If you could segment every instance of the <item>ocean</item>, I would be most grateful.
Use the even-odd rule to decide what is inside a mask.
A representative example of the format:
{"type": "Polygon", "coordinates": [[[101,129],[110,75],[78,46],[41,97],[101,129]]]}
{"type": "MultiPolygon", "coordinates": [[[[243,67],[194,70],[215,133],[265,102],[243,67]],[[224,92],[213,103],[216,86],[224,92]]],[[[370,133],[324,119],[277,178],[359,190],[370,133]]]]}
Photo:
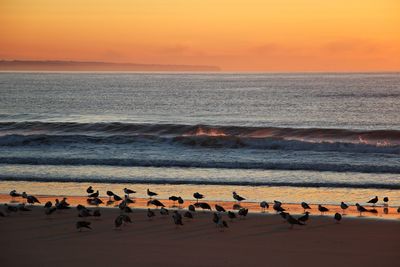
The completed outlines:
{"type": "Polygon", "coordinates": [[[22,73],[2,72],[0,76],[0,193],[7,193],[16,187],[42,194],[56,194],[62,189],[69,195],[83,194],[85,187],[90,184],[113,187],[154,188],[165,193],[165,198],[176,191],[189,198],[193,192],[201,190],[213,200],[231,200],[232,190],[244,192],[249,200],[277,199],[295,203],[307,198],[317,203],[335,203],[345,200],[349,202],[364,201],[376,195],[389,196],[393,204],[400,206],[400,73],[298,73],[294,74],[234,73],[61,73],[22,73]]]}

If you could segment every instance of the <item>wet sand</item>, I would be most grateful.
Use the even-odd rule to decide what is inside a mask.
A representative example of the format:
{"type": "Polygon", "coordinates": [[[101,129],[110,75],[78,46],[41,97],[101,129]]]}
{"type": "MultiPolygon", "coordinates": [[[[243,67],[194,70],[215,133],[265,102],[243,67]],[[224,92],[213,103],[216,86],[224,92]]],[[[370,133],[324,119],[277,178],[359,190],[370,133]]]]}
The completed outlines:
{"type": "MultiPolygon", "coordinates": [[[[174,225],[170,215],[163,217],[156,211],[156,217],[151,220],[147,218],[145,209],[137,208],[129,215],[134,223],[124,226],[119,230],[114,230],[114,220],[121,212],[115,208],[100,208],[102,215],[99,219],[92,217],[82,219],[91,222],[93,230],[78,232],[75,228],[75,223],[83,218],[77,218],[77,209],[57,211],[49,216],[44,215],[44,207],[33,207],[32,211],[13,213],[6,217],[0,217],[1,238],[0,243],[0,261],[7,266],[129,266],[299,266],[393,266],[397,265],[400,240],[400,221],[395,213],[393,218],[386,220],[363,217],[345,216],[339,225],[335,223],[331,214],[324,216],[316,215],[311,217],[306,226],[295,226],[293,230],[281,217],[272,212],[261,214],[256,203],[243,203],[244,206],[253,208],[254,213],[249,214],[246,218],[232,222],[224,215],[224,219],[228,222],[229,228],[224,231],[217,229],[211,220],[212,214],[208,212],[196,212],[193,220],[184,218],[184,225],[178,228],[174,225]]],[[[85,198],[69,197],[68,201],[72,204],[81,203],[85,198]]],[[[139,199],[132,207],[145,207],[147,200],[139,199]]],[[[294,214],[296,205],[284,205],[294,214]]],[[[10,201],[9,196],[1,195],[0,201],[10,201]]],[[[234,203],[221,203],[227,208],[234,203]]],[[[46,202],[46,198],[40,197],[41,202],[46,202]]],[[[172,202],[164,201],[169,206],[172,202]]]]}

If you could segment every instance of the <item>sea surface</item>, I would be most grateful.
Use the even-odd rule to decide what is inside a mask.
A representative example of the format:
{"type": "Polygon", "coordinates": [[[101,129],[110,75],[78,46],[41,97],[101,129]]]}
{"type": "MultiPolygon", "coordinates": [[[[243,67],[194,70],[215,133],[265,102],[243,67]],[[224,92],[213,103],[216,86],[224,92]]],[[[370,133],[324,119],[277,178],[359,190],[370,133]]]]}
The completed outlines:
{"type": "Polygon", "coordinates": [[[68,193],[80,195],[87,184],[107,184],[117,186],[168,188],[165,198],[177,188],[188,196],[196,187],[211,188],[213,199],[230,200],[232,190],[246,192],[248,199],[258,200],[274,196],[290,202],[298,202],[305,195],[320,203],[340,201],[334,196],[347,197],[347,201],[367,200],[375,195],[391,197],[391,202],[400,206],[400,73],[278,74],[206,73],[17,73],[0,72],[0,192],[7,192],[17,185],[35,189],[37,193],[56,194],[53,187],[68,188],[68,193]],[[258,193],[252,198],[253,191],[258,193]]]}

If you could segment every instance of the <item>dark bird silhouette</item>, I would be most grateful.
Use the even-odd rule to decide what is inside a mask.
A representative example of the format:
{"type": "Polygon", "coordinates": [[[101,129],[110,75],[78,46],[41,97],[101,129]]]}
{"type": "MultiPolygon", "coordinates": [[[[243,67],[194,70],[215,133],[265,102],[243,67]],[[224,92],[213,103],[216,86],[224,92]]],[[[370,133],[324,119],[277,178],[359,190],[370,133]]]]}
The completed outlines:
{"type": "Polygon", "coordinates": [[[170,195],[169,200],[172,200],[174,204],[176,204],[174,203],[178,200],[178,196],[171,196],[170,195]]]}
{"type": "Polygon", "coordinates": [[[77,222],[76,223],[76,227],[81,233],[82,228],[93,229],[90,226],[91,222],[83,221],[79,221],[77,222]]]}
{"type": "Polygon", "coordinates": [[[195,206],[193,205],[189,205],[188,208],[189,211],[194,212],[195,212],[195,206]]]}
{"type": "Polygon", "coordinates": [[[193,219],[193,215],[190,211],[186,211],[183,216],[187,218],[193,219]]]}
{"type": "Polygon", "coordinates": [[[82,209],[81,208],[78,212],[78,217],[87,217],[92,216],[91,212],[89,212],[91,211],[85,208],[82,209]]]}
{"type": "Polygon", "coordinates": [[[198,203],[199,199],[203,199],[204,197],[205,196],[201,194],[197,192],[193,194],[193,196],[197,201],[198,203]]]}
{"type": "Polygon", "coordinates": [[[124,207],[123,212],[128,213],[132,213],[133,211],[129,206],[125,206],[125,209],[124,207]]]}
{"type": "Polygon", "coordinates": [[[111,191],[106,191],[106,193],[109,198],[110,201],[111,199],[114,195],[115,194],[111,191]]]}
{"type": "Polygon", "coordinates": [[[208,203],[202,202],[200,203],[198,203],[200,208],[202,208],[204,210],[210,210],[211,211],[212,210],[210,205],[208,203]]]}
{"type": "Polygon", "coordinates": [[[52,207],[52,202],[51,201],[47,201],[44,206],[44,208],[48,208],[52,207]]]}
{"type": "Polygon", "coordinates": [[[378,197],[376,195],[374,198],[369,200],[367,203],[373,204],[374,207],[375,205],[378,201],[378,197]]]}
{"type": "Polygon", "coordinates": [[[236,214],[234,212],[230,211],[229,210],[227,216],[228,214],[228,219],[229,217],[231,221],[236,218],[236,214]]]}
{"type": "Polygon", "coordinates": [[[130,194],[135,194],[136,192],[136,191],[126,188],[123,189],[123,190],[126,195],[128,195],[128,198],[130,194]]]}
{"type": "Polygon", "coordinates": [[[177,211],[175,210],[172,217],[173,217],[174,223],[178,228],[179,225],[183,226],[182,218],[181,214],[177,211]]]}
{"type": "Polygon", "coordinates": [[[179,195],[178,199],[179,209],[181,206],[182,205],[184,204],[184,201],[179,195]]]}
{"type": "Polygon", "coordinates": [[[273,208],[277,213],[282,212],[286,211],[285,210],[281,205],[281,204],[278,203],[274,203],[273,208]]]}
{"type": "Polygon", "coordinates": [[[264,211],[269,208],[269,205],[266,201],[262,201],[261,203],[260,201],[260,205],[262,212],[266,212],[264,211]]]}
{"type": "Polygon", "coordinates": [[[243,218],[245,218],[246,217],[248,213],[248,209],[244,208],[242,208],[238,211],[238,215],[242,217],[243,218]]]}
{"type": "Polygon", "coordinates": [[[91,194],[95,192],[94,191],[92,187],[93,186],[89,186],[86,190],[87,194],[91,194]]]}
{"type": "Polygon", "coordinates": [[[388,197],[384,197],[383,199],[384,203],[385,204],[383,205],[387,207],[388,206],[389,198],[388,197]]]}
{"type": "Polygon", "coordinates": [[[158,194],[149,190],[148,188],[147,190],[147,194],[150,198],[150,200],[153,196],[157,196],[158,194]]]}
{"type": "Polygon", "coordinates": [[[226,210],[221,206],[217,204],[215,204],[215,209],[219,212],[226,212],[226,210]]]}
{"type": "Polygon", "coordinates": [[[341,221],[342,217],[342,215],[338,213],[335,213],[334,218],[336,221],[336,223],[339,223],[341,221]]]}
{"type": "Polygon", "coordinates": [[[244,200],[246,199],[243,197],[242,197],[235,192],[232,193],[234,199],[238,201],[239,202],[243,201],[244,200]]]}
{"type": "Polygon", "coordinates": [[[165,216],[169,215],[169,213],[168,209],[167,209],[163,207],[161,207],[160,212],[161,215],[165,216]]]}
{"type": "Polygon", "coordinates": [[[26,199],[27,199],[27,203],[31,204],[34,205],[32,204],[39,203],[40,205],[40,202],[36,197],[32,195],[28,195],[26,199]]]}
{"type": "Polygon", "coordinates": [[[304,213],[306,214],[298,218],[298,221],[303,222],[305,225],[305,223],[309,218],[309,212],[307,211],[304,213]]]}
{"type": "Polygon", "coordinates": [[[348,209],[349,206],[345,203],[343,202],[342,201],[340,206],[343,211],[343,214],[345,214],[345,210],[348,209]]]}
{"type": "Polygon", "coordinates": [[[364,207],[362,206],[358,203],[356,203],[357,210],[360,214],[361,217],[363,212],[367,212],[368,210],[364,207]]]}
{"type": "Polygon", "coordinates": [[[120,201],[123,199],[121,197],[115,194],[113,196],[114,201],[120,201]]]}
{"type": "Polygon", "coordinates": [[[318,205],[318,209],[321,213],[322,216],[324,213],[329,211],[329,209],[321,205],[318,205]]]}
{"type": "Polygon", "coordinates": [[[149,209],[151,208],[148,208],[147,213],[147,217],[150,219],[155,216],[155,213],[151,210],[149,209]]]}
{"type": "Polygon", "coordinates": [[[125,195],[124,198],[123,202],[124,200],[128,206],[129,203],[130,204],[134,203],[135,201],[131,199],[128,195],[125,195]]]}
{"type": "Polygon", "coordinates": [[[90,205],[99,206],[100,204],[104,204],[104,202],[100,199],[96,197],[97,198],[89,198],[87,199],[87,203],[90,205]]]}
{"type": "Polygon", "coordinates": [[[149,204],[156,206],[157,208],[160,207],[165,207],[165,205],[163,203],[156,199],[153,199],[149,201],[148,204],[151,205],[149,204]]]}
{"type": "Polygon", "coordinates": [[[22,195],[18,193],[17,194],[16,190],[13,190],[9,193],[12,198],[13,202],[14,201],[16,197],[20,197],[22,195]]]}
{"type": "Polygon", "coordinates": [[[287,222],[291,225],[290,228],[292,229],[294,225],[303,225],[305,224],[301,222],[296,219],[289,214],[287,214],[286,219],[287,222]]]}
{"type": "Polygon", "coordinates": [[[302,202],[301,205],[304,210],[305,213],[307,209],[311,209],[311,208],[306,202],[302,202]]]}
{"type": "Polygon", "coordinates": [[[117,217],[114,222],[115,227],[116,229],[120,229],[121,226],[125,223],[132,223],[132,222],[131,218],[127,215],[126,214],[122,214],[118,216],[117,217]]]}
{"type": "Polygon", "coordinates": [[[93,198],[98,198],[99,194],[99,193],[98,189],[95,193],[91,193],[88,197],[93,198]]]}

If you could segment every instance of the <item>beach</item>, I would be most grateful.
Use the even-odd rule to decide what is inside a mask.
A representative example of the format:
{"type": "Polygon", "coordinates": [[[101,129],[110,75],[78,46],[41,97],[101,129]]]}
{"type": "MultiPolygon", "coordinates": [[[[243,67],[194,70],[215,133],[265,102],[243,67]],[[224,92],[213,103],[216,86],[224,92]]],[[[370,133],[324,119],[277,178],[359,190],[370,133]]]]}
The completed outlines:
{"type": "MultiPolygon", "coordinates": [[[[335,223],[331,214],[311,216],[306,226],[295,225],[292,230],[283,219],[272,211],[263,215],[259,212],[249,213],[245,219],[237,219],[232,222],[224,215],[229,227],[222,231],[214,225],[211,212],[195,211],[193,219],[183,218],[184,226],[176,227],[170,215],[162,217],[156,210],[156,216],[150,220],[146,217],[146,209],[138,208],[129,213],[133,223],[124,226],[119,230],[114,229],[114,220],[120,213],[119,208],[100,208],[102,217],[78,218],[76,208],[65,210],[58,210],[50,216],[45,216],[43,206],[31,207],[32,211],[13,213],[9,216],[0,218],[1,239],[0,244],[2,251],[0,258],[2,264],[16,266],[120,266],[125,265],[150,266],[322,266],[394,266],[398,259],[398,251],[400,222],[399,217],[385,220],[368,217],[343,216],[341,223],[335,223]],[[92,230],[77,231],[74,224],[80,220],[90,221],[92,230]]],[[[77,203],[84,198],[67,198],[70,203],[77,203]]],[[[6,200],[8,196],[2,195],[1,200],[6,200]]]]}

